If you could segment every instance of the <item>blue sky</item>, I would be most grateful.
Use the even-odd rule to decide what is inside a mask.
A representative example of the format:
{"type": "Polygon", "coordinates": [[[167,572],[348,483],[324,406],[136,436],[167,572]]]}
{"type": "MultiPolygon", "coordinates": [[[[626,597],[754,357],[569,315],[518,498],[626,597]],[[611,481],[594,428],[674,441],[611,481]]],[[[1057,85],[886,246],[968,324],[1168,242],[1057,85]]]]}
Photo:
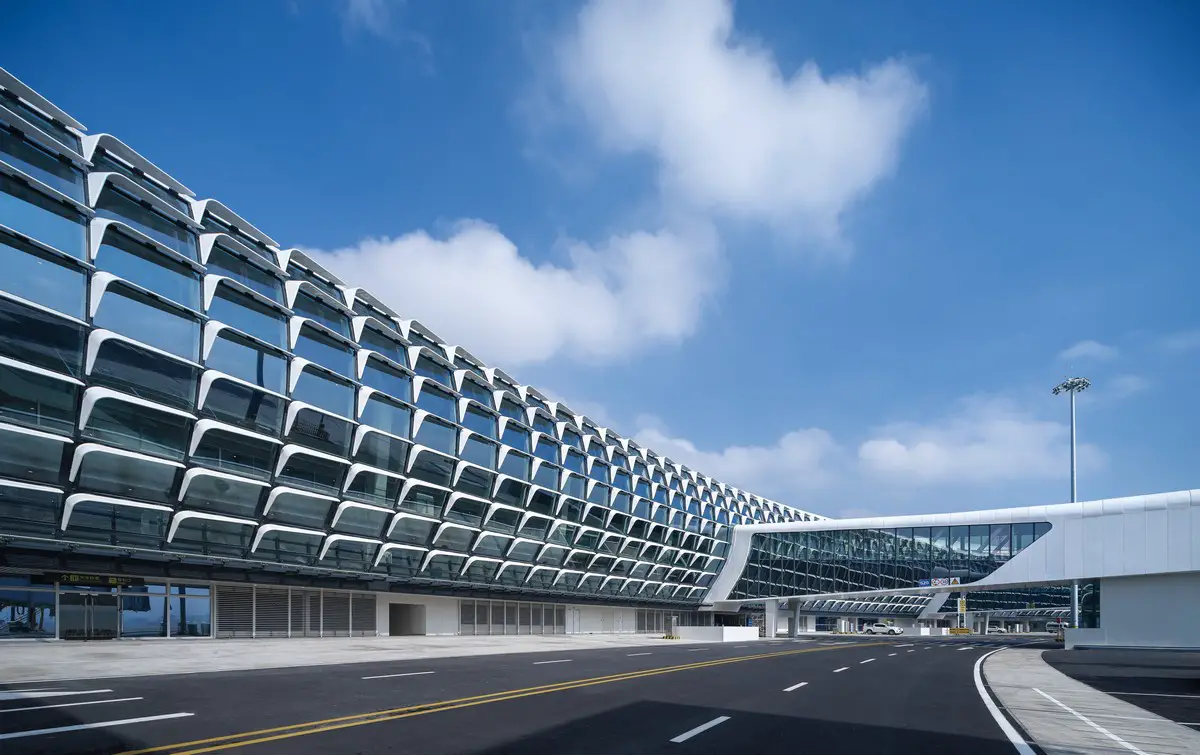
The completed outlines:
{"type": "Polygon", "coordinates": [[[619,431],[735,485],[825,514],[910,513],[1060,502],[1067,496],[1067,404],[1048,390],[1070,372],[1095,382],[1080,404],[1080,496],[1094,498],[1197,487],[1200,343],[1200,229],[1194,215],[1200,188],[1200,53],[1193,43],[1200,13],[1191,3],[1065,2],[1039,6],[969,2],[624,2],[565,3],[272,0],[179,4],[138,1],[113,4],[0,0],[8,31],[0,63],[96,131],[116,134],[204,197],[216,197],[288,246],[319,250],[331,267],[446,337],[619,431]]]}

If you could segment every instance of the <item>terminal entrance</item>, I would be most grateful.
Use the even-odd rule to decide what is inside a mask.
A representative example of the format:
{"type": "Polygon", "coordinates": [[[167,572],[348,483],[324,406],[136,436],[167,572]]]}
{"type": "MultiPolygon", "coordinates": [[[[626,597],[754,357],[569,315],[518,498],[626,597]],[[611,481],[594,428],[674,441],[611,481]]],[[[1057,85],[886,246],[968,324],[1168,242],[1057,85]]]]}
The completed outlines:
{"type": "Polygon", "coordinates": [[[110,593],[90,593],[62,592],[59,597],[59,626],[60,638],[68,640],[100,640],[115,639],[118,635],[119,619],[118,596],[110,593]]]}

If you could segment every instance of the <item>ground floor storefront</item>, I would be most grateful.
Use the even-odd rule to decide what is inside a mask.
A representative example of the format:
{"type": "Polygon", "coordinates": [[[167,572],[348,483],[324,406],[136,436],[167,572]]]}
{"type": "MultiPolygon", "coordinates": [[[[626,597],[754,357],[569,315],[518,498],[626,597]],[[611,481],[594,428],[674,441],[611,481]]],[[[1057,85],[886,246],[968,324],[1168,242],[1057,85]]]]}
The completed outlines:
{"type": "Polygon", "coordinates": [[[618,605],[579,605],[528,600],[497,600],[444,596],[273,585],[142,578],[99,574],[0,572],[0,640],[31,639],[98,640],[129,638],[274,638],[463,635],[543,635],[633,633],[663,633],[668,627],[701,624],[712,618],[695,611],[678,611],[618,605]]]}

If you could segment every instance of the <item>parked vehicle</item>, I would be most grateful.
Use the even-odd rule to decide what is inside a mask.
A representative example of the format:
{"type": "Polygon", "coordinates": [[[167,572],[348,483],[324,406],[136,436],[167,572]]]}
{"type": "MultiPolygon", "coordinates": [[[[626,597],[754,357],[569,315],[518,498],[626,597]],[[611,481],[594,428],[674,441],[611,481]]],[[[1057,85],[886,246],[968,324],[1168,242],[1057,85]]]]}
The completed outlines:
{"type": "Polygon", "coordinates": [[[1059,620],[1060,621],[1052,621],[1047,623],[1046,630],[1050,633],[1056,633],[1066,629],[1070,626],[1068,622],[1059,620]]]}
{"type": "Polygon", "coordinates": [[[875,623],[866,627],[864,632],[869,635],[879,634],[898,635],[903,634],[903,629],[898,627],[881,623],[875,623]]]}
{"type": "Polygon", "coordinates": [[[1004,627],[996,625],[989,625],[986,631],[989,634],[1005,634],[1008,632],[1004,627]]]}

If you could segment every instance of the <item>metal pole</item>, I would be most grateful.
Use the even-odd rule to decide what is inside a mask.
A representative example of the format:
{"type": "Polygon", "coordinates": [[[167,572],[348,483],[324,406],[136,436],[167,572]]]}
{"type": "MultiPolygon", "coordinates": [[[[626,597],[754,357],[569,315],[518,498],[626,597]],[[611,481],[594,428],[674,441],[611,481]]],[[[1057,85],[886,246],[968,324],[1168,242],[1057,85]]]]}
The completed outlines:
{"type": "MultiPolygon", "coordinates": [[[[1070,473],[1071,493],[1071,503],[1077,502],[1077,467],[1075,390],[1070,390],[1070,457],[1071,469],[1070,473]]],[[[1071,626],[1079,629],[1080,621],[1079,588],[1079,580],[1073,580],[1071,586],[1071,626]]]]}

